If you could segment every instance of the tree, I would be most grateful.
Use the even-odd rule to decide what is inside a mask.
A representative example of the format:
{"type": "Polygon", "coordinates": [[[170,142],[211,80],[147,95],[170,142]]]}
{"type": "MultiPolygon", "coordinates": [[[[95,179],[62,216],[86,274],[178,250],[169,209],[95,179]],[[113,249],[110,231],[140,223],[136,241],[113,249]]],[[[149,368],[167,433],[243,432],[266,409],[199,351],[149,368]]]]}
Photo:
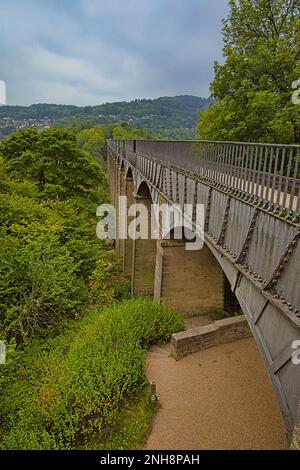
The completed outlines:
{"type": "Polygon", "coordinates": [[[106,178],[103,168],[86,152],[79,147],[74,134],[64,129],[52,129],[39,133],[34,129],[18,132],[2,141],[0,147],[0,338],[15,339],[19,343],[33,336],[47,336],[57,332],[64,318],[74,318],[83,313],[87,305],[89,279],[95,269],[97,260],[106,253],[103,242],[97,239],[95,229],[95,210],[98,204],[106,200],[106,178]]]}
{"type": "Polygon", "coordinates": [[[75,134],[65,129],[52,128],[39,133],[32,129],[17,132],[0,142],[0,153],[4,160],[4,168],[14,180],[22,181],[27,180],[37,184],[40,196],[46,198],[64,199],[77,196],[82,197],[89,194],[95,201],[98,197],[100,186],[105,187],[105,175],[100,165],[95,162],[90,154],[80,148],[77,143],[75,134]]]}
{"type": "Polygon", "coordinates": [[[286,143],[300,142],[300,106],[292,104],[292,83],[300,77],[300,0],[230,0],[230,12],[228,18],[223,21],[224,53],[225,64],[214,63],[215,76],[211,86],[212,95],[217,101],[206,110],[199,113],[198,134],[201,139],[252,141],[286,143]]]}
{"type": "Polygon", "coordinates": [[[130,127],[126,124],[120,124],[115,127],[113,131],[113,138],[118,140],[129,139],[129,140],[134,139],[138,139],[145,140],[151,138],[147,132],[143,129],[139,128],[132,128],[130,127]]]}
{"type": "Polygon", "coordinates": [[[105,131],[101,125],[96,126],[82,130],[77,137],[77,141],[79,145],[83,150],[87,151],[97,160],[102,162],[106,157],[105,153],[106,151],[106,136],[105,131]]]}

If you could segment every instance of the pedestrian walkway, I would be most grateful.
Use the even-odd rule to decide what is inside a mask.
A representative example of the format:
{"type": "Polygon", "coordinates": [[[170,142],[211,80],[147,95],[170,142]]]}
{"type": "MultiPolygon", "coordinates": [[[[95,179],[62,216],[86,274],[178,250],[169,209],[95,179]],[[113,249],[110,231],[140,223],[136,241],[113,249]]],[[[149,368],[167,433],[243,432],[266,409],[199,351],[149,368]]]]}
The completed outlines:
{"type": "Polygon", "coordinates": [[[156,382],[160,406],[154,421],[153,429],[144,448],[149,449],[278,449],[288,449],[283,420],[267,373],[253,338],[249,338],[201,351],[177,361],[169,357],[168,346],[154,348],[147,354],[147,378],[156,382]]]}

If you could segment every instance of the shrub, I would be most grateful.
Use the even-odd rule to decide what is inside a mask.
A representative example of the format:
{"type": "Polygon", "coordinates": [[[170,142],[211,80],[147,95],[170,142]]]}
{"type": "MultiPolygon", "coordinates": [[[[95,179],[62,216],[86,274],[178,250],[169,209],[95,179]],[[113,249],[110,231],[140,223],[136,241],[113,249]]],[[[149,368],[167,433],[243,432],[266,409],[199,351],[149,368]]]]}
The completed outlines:
{"type": "Polygon", "coordinates": [[[129,299],[131,296],[131,282],[129,279],[122,277],[117,278],[119,279],[113,279],[114,285],[114,295],[115,299],[119,301],[129,299]]]}
{"type": "Polygon", "coordinates": [[[19,342],[31,336],[42,336],[55,330],[63,318],[75,316],[87,301],[87,290],[83,281],[76,276],[76,266],[66,248],[60,245],[56,237],[50,235],[46,236],[40,236],[26,244],[21,244],[15,237],[3,234],[0,250],[0,332],[10,338],[15,337],[19,342]]]}
{"type": "Polygon", "coordinates": [[[92,274],[90,278],[89,287],[89,292],[91,303],[95,305],[100,308],[109,304],[113,299],[114,295],[114,291],[113,287],[108,287],[107,282],[110,274],[109,269],[109,265],[104,260],[100,259],[96,262],[96,267],[92,274]]]}
{"type": "Polygon", "coordinates": [[[24,352],[17,353],[12,362],[3,367],[4,373],[1,384],[3,398],[0,404],[0,414],[2,418],[1,442],[0,449],[70,449],[80,446],[87,446],[90,439],[97,437],[101,447],[105,446],[105,439],[128,397],[142,389],[145,382],[144,371],[144,350],[152,344],[167,341],[172,333],[183,329],[183,320],[179,314],[146,298],[140,298],[112,305],[101,312],[95,309],[78,322],[72,322],[68,330],[56,338],[42,344],[33,341],[24,352]]]}
{"type": "Polygon", "coordinates": [[[81,312],[86,303],[88,282],[96,266],[97,259],[103,263],[103,273],[98,266],[97,275],[103,278],[97,294],[108,299],[112,297],[111,288],[103,282],[118,269],[118,263],[100,240],[96,238],[95,230],[96,220],[90,221],[86,215],[77,210],[75,204],[70,201],[40,201],[14,194],[0,194],[0,331],[9,337],[15,335],[18,341],[30,336],[49,335],[64,317],[71,317],[81,312]],[[109,261],[114,269],[106,272],[104,268],[109,261]]]}

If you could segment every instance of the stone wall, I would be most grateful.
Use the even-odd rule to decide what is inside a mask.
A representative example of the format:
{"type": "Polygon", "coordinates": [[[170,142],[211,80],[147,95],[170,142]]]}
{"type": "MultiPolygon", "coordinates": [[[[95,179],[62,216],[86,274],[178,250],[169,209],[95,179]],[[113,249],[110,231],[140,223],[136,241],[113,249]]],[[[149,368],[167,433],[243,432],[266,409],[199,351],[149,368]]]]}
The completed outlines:
{"type": "Polygon", "coordinates": [[[151,198],[145,198],[136,196],[136,203],[143,205],[147,208],[147,214],[140,214],[140,225],[148,224],[148,239],[143,239],[139,238],[133,241],[132,256],[132,295],[146,295],[153,296],[154,290],[155,265],[156,257],[156,240],[151,238],[151,198]]]}
{"type": "Polygon", "coordinates": [[[182,332],[177,333],[172,335],[171,346],[171,355],[177,360],[187,355],[200,350],[245,338],[253,336],[247,322],[247,321],[243,314],[242,316],[233,317],[220,320],[206,326],[196,328],[182,332]]]}
{"type": "Polygon", "coordinates": [[[155,300],[160,300],[167,305],[176,309],[187,315],[195,315],[208,313],[212,312],[216,313],[224,311],[224,274],[214,257],[205,244],[201,250],[191,251],[185,250],[185,242],[178,240],[165,240],[157,244],[156,266],[154,296],[155,300]]]}

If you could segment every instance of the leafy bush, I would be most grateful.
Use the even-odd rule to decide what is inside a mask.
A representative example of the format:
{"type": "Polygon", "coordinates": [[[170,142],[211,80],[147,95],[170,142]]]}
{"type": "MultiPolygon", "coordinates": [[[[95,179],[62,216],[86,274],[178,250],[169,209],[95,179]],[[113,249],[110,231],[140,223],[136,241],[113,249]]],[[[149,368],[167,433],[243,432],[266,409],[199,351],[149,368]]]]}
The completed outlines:
{"type": "Polygon", "coordinates": [[[114,279],[114,298],[119,301],[123,300],[130,299],[131,295],[131,282],[129,279],[122,277],[123,278],[114,279]]]}
{"type": "Polygon", "coordinates": [[[32,342],[23,352],[19,351],[3,368],[4,373],[0,382],[2,399],[0,403],[0,414],[3,420],[0,435],[2,449],[69,449],[85,446],[89,440],[97,438],[101,447],[105,446],[105,439],[130,394],[142,389],[145,381],[144,374],[144,349],[152,344],[167,341],[172,333],[183,329],[183,320],[179,314],[146,298],[139,298],[110,306],[103,311],[93,310],[79,322],[72,322],[67,331],[56,338],[43,343],[32,342]]]}
{"type": "Polygon", "coordinates": [[[113,301],[114,295],[114,290],[112,286],[108,287],[107,283],[109,275],[110,275],[109,268],[105,262],[101,259],[96,262],[96,267],[91,276],[89,286],[89,291],[91,303],[95,305],[99,308],[103,307],[113,301]]]}
{"type": "MultiPolygon", "coordinates": [[[[29,336],[50,334],[63,317],[71,317],[79,313],[86,304],[88,283],[96,265],[97,259],[101,259],[104,269],[106,255],[112,264],[116,264],[102,242],[95,237],[95,221],[91,221],[86,215],[77,210],[76,205],[71,201],[39,201],[16,194],[0,194],[0,231],[1,235],[0,256],[0,330],[9,337],[14,335],[19,341],[29,336]]],[[[103,296],[108,294],[109,288],[102,283],[100,287],[103,296]]],[[[104,276],[108,279],[109,272],[104,276]]]]}
{"type": "Polygon", "coordinates": [[[32,336],[53,333],[63,318],[74,316],[78,313],[87,300],[87,290],[84,282],[76,276],[76,267],[70,254],[66,248],[60,245],[56,237],[42,235],[26,244],[22,244],[13,236],[4,234],[0,232],[2,240],[0,248],[0,332],[9,338],[15,337],[18,342],[32,336]]]}

